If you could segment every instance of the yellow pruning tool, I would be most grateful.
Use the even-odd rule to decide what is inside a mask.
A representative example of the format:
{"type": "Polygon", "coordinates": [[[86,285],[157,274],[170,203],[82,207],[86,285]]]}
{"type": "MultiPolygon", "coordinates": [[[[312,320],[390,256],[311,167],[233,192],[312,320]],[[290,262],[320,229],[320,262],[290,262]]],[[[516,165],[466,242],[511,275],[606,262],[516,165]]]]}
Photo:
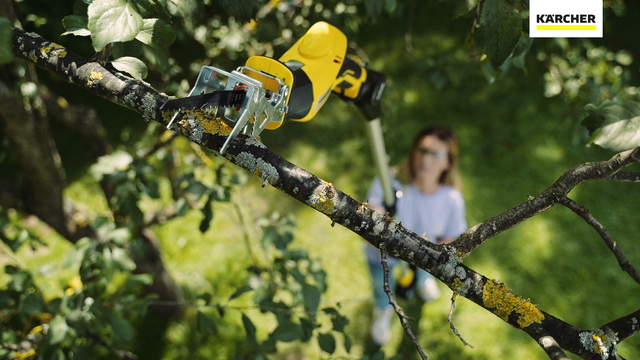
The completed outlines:
{"type": "MultiPolygon", "coordinates": [[[[227,72],[211,66],[203,66],[189,97],[169,100],[161,107],[162,111],[175,111],[193,109],[215,109],[217,116],[232,124],[233,130],[219,151],[222,155],[240,132],[257,137],[265,129],[278,129],[285,119],[303,122],[311,120],[325,103],[331,93],[335,93],[345,100],[355,104],[368,121],[368,132],[385,192],[385,203],[391,205],[395,200],[391,187],[379,118],[381,111],[380,101],[385,87],[385,75],[368,68],[363,62],[347,55],[347,38],[340,30],[326,22],[321,21],[316,23],[288,50],[278,60],[262,56],[251,56],[244,65],[231,72],[227,72]]],[[[171,127],[178,114],[176,113],[167,127],[171,127]]]]}

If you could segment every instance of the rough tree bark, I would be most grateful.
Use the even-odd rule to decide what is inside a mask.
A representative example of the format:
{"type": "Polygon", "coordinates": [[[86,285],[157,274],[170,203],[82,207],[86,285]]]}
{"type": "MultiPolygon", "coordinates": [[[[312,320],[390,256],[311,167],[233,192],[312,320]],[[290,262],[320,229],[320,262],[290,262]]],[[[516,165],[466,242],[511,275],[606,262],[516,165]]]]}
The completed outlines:
{"type": "MultiPolygon", "coordinates": [[[[271,152],[256,139],[240,135],[232,143],[223,157],[261,178],[265,185],[270,185],[329,217],[332,222],[344,226],[379,248],[383,245],[388,253],[428,271],[452,289],[454,293],[469,299],[506,322],[530,335],[552,359],[567,359],[566,350],[588,360],[619,359],[617,345],[640,330],[640,310],[634,312],[595,329],[580,329],[543,311],[536,305],[514,293],[502,283],[485,277],[462,263],[463,257],[496,234],[559,203],[574,186],[585,180],[616,178],[619,171],[630,164],[640,161],[640,149],[619,153],[609,161],[581,165],[563,175],[556,183],[539,195],[495,218],[471,228],[451,245],[436,245],[409,231],[385,215],[372,210],[366,204],[358,202],[334,186],[271,152]]],[[[98,64],[72,54],[62,47],[42,39],[37,35],[14,30],[14,53],[18,57],[61,75],[69,81],[95,94],[140,113],[143,118],[166,125],[172,114],[162,113],[158,110],[170,97],[157,91],[146,83],[110,72],[98,64]]],[[[194,142],[214,151],[219,150],[230,131],[229,126],[207,114],[196,112],[182,116],[179,132],[194,142]]]]}

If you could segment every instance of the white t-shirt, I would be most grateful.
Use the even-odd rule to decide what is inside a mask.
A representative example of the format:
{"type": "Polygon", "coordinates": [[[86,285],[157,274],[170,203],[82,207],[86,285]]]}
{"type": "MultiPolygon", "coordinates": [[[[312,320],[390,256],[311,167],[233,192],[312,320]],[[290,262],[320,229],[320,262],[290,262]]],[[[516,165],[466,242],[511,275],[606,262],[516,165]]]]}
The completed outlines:
{"type": "MultiPolygon", "coordinates": [[[[402,192],[402,196],[397,199],[395,219],[408,229],[421,236],[426,234],[427,239],[435,243],[437,239],[446,238],[454,239],[467,229],[464,200],[461,193],[456,189],[447,185],[441,185],[435,193],[426,194],[417,189],[413,184],[403,185],[396,181],[393,188],[402,192]]],[[[368,203],[383,209],[383,191],[381,182],[377,177],[373,182],[368,193],[368,203]]],[[[374,261],[379,258],[379,251],[371,246],[367,246],[367,252],[368,256],[374,255],[374,261]]]]}

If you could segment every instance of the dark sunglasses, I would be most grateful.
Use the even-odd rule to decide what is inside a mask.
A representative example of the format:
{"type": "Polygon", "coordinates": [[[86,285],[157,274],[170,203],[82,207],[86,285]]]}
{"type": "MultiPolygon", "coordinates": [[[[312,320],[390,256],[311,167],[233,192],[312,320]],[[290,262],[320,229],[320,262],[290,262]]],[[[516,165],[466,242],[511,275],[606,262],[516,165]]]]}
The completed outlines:
{"type": "Polygon", "coordinates": [[[448,152],[446,151],[440,151],[428,148],[420,147],[416,148],[416,150],[418,153],[424,156],[429,155],[439,160],[443,160],[448,158],[448,152]]]}

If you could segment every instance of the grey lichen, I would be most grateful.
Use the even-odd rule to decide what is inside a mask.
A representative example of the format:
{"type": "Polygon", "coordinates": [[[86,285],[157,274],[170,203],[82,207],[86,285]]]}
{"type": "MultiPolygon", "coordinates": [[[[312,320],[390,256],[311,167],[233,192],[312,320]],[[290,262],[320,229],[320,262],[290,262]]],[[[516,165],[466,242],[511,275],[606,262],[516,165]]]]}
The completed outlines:
{"type": "Polygon", "coordinates": [[[235,156],[234,162],[238,165],[261,177],[265,182],[265,183],[274,184],[279,181],[279,174],[276,168],[261,158],[256,158],[253,154],[246,152],[242,152],[235,156]]]}
{"type": "Polygon", "coordinates": [[[267,147],[255,137],[248,137],[246,141],[246,144],[250,146],[258,147],[259,148],[266,149],[267,147]]]}
{"type": "Polygon", "coordinates": [[[261,157],[256,160],[256,166],[258,170],[259,168],[260,174],[257,174],[262,177],[265,181],[273,185],[279,181],[279,174],[276,168],[262,159],[261,157]]]}
{"type": "Polygon", "coordinates": [[[381,234],[385,229],[386,222],[384,222],[383,215],[377,212],[373,212],[371,217],[375,224],[373,228],[373,234],[377,236],[381,234]]]}
{"type": "Polygon", "coordinates": [[[157,106],[157,102],[155,97],[151,94],[150,93],[146,93],[142,98],[140,108],[143,110],[142,115],[145,118],[153,118],[155,115],[155,110],[157,106]]]}
{"type": "Polygon", "coordinates": [[[612,355],[616,355],[616,350],[615,346],[618,340],[615,335],[609,336],[601,329],[582,331],[579,335],[581,343],[586,350],[596,352],[594,353],[599,354],[600,358],[604,360],[609,358],[612,355]]]}

